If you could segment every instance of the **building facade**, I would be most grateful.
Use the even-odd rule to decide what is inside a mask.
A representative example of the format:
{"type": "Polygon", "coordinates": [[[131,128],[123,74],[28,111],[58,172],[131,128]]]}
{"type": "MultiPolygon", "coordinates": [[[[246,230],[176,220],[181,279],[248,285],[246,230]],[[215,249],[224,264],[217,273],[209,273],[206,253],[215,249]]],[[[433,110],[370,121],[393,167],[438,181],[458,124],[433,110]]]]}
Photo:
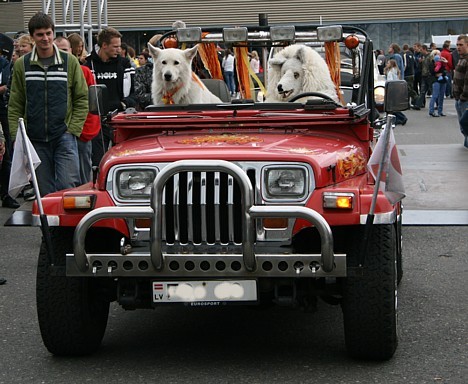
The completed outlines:
{"type": "Polygon", "coordinates": [[[386,49],[390,43],[395,42],[401,45],[406,43],[411,44],[417,41],[425,43],[430,42],[432,35],[457,35],[468,31],[468,8],[464,0],[414,0],[410,2],[402,0],[317,0],[308,2],[303,0],[215,0],[203,0],[199,1],[175,0],[167,2],[151,0],[73,0],[69,2],[57,0],[0,0],[0,32],[9,34],[26,29],[29,18],[36,12],[47,6],[50,14],[54,13],[56,24],[65,25],[70,22],[70,14],[75,13],[73,23],[77,22],[80,2],[90,4],[90,14],[95,24],[99,20],[97,8],[99,2],[105,9],[105,24],[116,28],[124,34],[124,41],[140,50],[154,33],[169,30],[173,20],[183,20],[189,26],[217,26],[254,25],[258,24],[259,14],[266,14],[270,25],[294,23],[307,24],[350,24],[357,25],[368,32],[374,43],[375,48],[386,49]],[[63,6],[68,6],[67,10],[63,11],[63,6]]]}

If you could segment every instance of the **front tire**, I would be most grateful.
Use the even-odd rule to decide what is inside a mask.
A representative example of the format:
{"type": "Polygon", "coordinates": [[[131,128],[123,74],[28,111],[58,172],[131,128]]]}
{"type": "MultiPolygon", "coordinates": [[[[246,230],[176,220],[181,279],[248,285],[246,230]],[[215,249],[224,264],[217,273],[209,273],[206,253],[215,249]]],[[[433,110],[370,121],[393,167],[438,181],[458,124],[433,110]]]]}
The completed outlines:
{"type": "MultiPolygon", "coordinates": [[[[342,307],[344,319],[345,340],[348,353],[351,357],[369,360],[386,360],[392,357],[398,344],[397,333],[397,298],[396,233],[394,225],[374,225],[369,241],[368,250],[365,258],[363,275],[348,276],[344,282],[342,307]]],[[[358,266],[359,243],[348,253],[347,262],[347,267],[354,268],[358,266]]],[[[359,229],[364,231],[364,227],[359,229]]]]}
{"type": "Polygon", "coordinates": [[[71,253],[73,241],[73,228],[51,228],[54,267],[50,268],[44,241],[42,243],[39,256],[37,271],[36,296],[38,320],[43,341],[46,347],[52,354],[62,356],[75,356],[91,354],[99,348],[106,329],[109,311],[109,301],[104,299],[100,293],[97,279],[68,277],[65,276],[65,253],[71,253]],[[56,272],[51,274],[54,268],[56,272]]]}

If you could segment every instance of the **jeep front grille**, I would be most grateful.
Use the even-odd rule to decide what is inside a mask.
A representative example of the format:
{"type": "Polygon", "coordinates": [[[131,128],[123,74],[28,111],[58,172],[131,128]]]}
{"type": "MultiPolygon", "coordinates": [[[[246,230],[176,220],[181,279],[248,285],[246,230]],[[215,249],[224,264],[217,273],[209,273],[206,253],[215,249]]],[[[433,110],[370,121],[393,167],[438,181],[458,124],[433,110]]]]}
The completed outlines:
{"type": "MultiPolygon", "coordinates": [[[[204,244],[240,244],[242,240],[242,225],[241,192],[239,186],[233,177],[225,173],[217,172],[181,172],[171,177],[166,184],[163,193],[163,223],[162,236],[167,244],[178,243],[182,245],[189,244],[199,245],[204,244]]],[[[246,171],[254,190],[256,185],[256,169],[246,171]]]]}

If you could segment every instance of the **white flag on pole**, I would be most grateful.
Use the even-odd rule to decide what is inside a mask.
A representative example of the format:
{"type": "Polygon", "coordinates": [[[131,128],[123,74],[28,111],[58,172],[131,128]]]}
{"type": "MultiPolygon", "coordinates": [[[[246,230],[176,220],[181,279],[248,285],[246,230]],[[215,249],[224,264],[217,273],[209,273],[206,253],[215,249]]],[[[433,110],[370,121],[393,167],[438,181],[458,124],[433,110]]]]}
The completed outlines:
{"type": "MultiPolygon", "coordinates": [[[[386,157],[383,162],[383,166],[379,188],[383,191],[385,195],[391,204],[394,204],[401,200],[406,196],[403,182],[401,166],[393,132],[393,129],[390,127],[389,139],[388,144],[388,149],[386,153],[386,157]]],[[[375,180],[378,173],[380,161],[384,152],[385,140],[382,139],[385,137],[385,127],[375,147],[367,166],[375,180]]]]}
{"type": "Polygon", "coordinates": [[[27,135],[23,135],[23,129],[19,127],[15,143],[9,183],[9,195],[14,198],[16,198],[23,188],[24,186],[28,185],[31,179],[31,169],[28,160],[27,152],[25,150],[25,145],[28,147],[32,158],[34,169],[38,167],[41,162],[38,155],[29,139],[27,135]]]}

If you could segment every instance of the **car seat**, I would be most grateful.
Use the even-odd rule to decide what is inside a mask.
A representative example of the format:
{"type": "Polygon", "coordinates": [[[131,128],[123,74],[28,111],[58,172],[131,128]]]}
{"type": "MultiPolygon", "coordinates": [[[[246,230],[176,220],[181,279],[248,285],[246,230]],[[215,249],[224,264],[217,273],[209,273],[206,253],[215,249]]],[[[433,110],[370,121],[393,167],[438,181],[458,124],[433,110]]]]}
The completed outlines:
{"type": "Polygon", "coordinates": [[[231,102],[231,98],[229,90],[226,83],[222,80],[216,79],[201,79],[202,83],[206,86],[208,90],[221,99],[221,101],[226,102],[231,102]]]}

